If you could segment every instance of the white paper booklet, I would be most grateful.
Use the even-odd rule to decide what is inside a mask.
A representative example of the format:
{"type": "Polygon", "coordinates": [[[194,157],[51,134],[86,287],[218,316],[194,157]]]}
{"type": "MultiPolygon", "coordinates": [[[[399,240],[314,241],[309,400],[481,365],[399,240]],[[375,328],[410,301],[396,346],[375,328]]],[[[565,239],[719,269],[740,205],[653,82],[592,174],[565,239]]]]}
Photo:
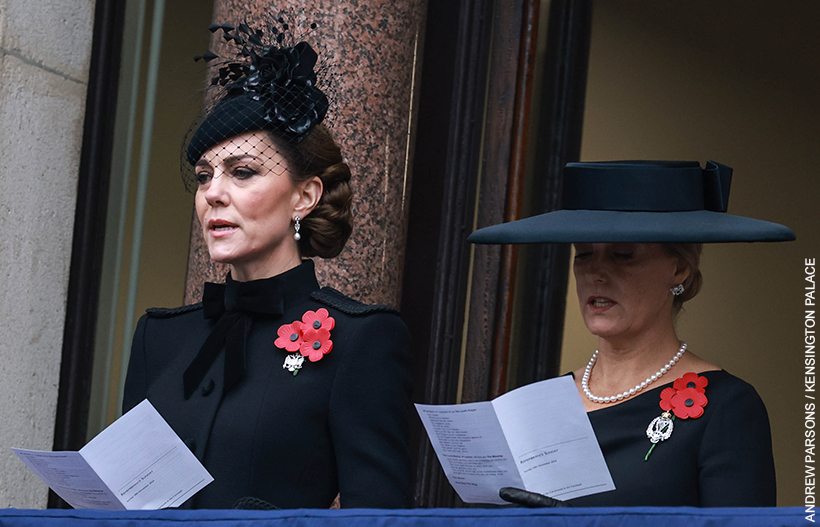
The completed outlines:
{"type": "Polygon", "coordinates": [[[491,401],[456,405],[415,405],[447,477],[464,502],[471,503],[505,504],[498,494],[500,488],[507,486],[521,488],[560,500],[566,500],[615,489],[614,484],[573,380],[568,375],[523,386],[491,401]]]}
{"type": "Polygon", "coordinates": [[[88,508],[112,510],[148,510],[178,506],[213,481],[212,477],[150,403],[147,398],[104,430],[78,452],[53,452],[12,449],[28,467],[73,508],[88,508]]]}

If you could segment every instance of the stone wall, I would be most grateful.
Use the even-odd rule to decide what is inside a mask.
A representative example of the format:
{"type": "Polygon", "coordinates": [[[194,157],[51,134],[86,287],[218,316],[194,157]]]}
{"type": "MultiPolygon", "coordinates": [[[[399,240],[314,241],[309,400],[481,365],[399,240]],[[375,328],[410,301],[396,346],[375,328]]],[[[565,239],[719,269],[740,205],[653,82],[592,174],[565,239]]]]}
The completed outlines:
{"type": "Polygon", "coordinates": [[[0,321],[0,507],[43,508],[47,501],[47,489],[10,450],[11,446],[50,450],[52,446],[73,226],[94,13],[94,0],[69,0],[50,2],[47,9],[41,3],[24,0],[0,0],[0,149],[3,159],[0,165],[0,321]]]}

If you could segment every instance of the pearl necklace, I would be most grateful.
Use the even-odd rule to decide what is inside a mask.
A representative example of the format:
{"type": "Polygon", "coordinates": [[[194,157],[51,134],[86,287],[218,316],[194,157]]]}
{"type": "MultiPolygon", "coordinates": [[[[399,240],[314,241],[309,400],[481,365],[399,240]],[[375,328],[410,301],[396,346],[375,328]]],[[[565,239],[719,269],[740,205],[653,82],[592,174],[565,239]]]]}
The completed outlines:
{"type": "Polygon", "coordinates": [[[614,396],[599,397],[591,393],[589,386],[589,380],[593,366],[596,361],[599,350],[595,350],[589,362],[586,367],[581,383],[583,391],[588,399],[596,403],[611,403],[622,400],[638,393],[667,372],[681,357],[687,348],[687,343],[681,341],[681,346],[675,356],[664,366],[654,374],[649,377],[629,390],[614,396]]]}

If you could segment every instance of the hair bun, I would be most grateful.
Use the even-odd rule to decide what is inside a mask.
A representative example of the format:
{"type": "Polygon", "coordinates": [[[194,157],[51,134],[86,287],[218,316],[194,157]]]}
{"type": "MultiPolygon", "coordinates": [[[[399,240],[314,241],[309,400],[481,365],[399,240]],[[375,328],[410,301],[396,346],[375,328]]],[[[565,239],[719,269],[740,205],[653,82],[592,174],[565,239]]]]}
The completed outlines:
{"type": "Polygon", "coordinates": [[[329,258],[337,256],[343,249],[352,232],[352,204],[353,194],[350,184],[351,174],[350,169],[341,154],[340,148],[324,125],[320,124],[295,148],[297,154],[305,160],[308,168],[304,173],[297,176],[298,180],[305,180],[317,175],[323,182],[323,192],[318,204],[310,214],[302,220],[302,238],[298,241],[301,256],[329,258]]]}

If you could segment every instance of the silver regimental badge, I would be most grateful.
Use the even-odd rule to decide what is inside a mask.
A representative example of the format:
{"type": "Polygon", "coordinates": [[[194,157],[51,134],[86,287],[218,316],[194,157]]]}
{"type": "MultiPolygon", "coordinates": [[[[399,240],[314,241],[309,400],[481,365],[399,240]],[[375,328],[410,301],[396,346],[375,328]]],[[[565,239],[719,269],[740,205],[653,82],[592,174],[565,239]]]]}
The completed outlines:
{"type": "Polygon", "coordinates": [[[287,355],[284,360],[283,369],[287,369],[288,371],[292,372],[294,376],[297,374],[299,369],[301,369],[304,361],[304,357],[298,352],[287,355]]]}
{"type": "Polygon", "coordinates": [[[671,436],[673,429],[673,422],[670,418],[668,413],[664,412],[661,416],[654,418],[648,427],[646,432],[647,436],[652,443],[655,444],[661,441],[667,440],[671,436]]]}

